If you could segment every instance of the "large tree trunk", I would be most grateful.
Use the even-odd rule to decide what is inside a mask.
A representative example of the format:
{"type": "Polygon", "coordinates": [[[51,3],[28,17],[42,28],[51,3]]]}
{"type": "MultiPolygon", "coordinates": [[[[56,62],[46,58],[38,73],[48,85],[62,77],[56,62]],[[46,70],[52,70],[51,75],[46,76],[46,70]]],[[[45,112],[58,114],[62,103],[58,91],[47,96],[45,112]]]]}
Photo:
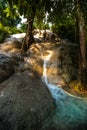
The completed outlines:
{"type": "Polygon", "coordinates": [[[78,55],[80,55],[79,59],[80,63],[79,71],[80,71],[79,79],[81,83],[85,88],[87,84],[87,72],[86,59],[86,34],[85,25],[84,18],[82,14],[82,12],[80,12],[79,23],[79,34],[80,38],[79,36],[80,48],[80,54],[78,55]]]}
{"type": "Polygon", "coordinates": [[[79,32],[80,38],[79,36],[80,40],[79,38],[80,42],[80,47],[82,59],[82,67],[85,68],[86,68],[86,32],[84,19],[82,15],[82,13],[80,13],[79,27],[79,32]]]}
{"type": "Polygon", "coordinates": [[[33,19],[27,19],[27,25],[28,23],[26,31],[26,35],[23,41],[22,48],[22,50],[26,51],[25,52],[29,49],[30,45],[34,42],[34,38],[32,33],[33,27],[33,19]]]}
{"type": "Polygon", "coordinates": [[[79,19],[77,15],[75,17],[75,43],[79,45],[80,44],[79,41],[79,19]]]}
{"type": "Polygon", "coordinates": [[[77,22],[76,20],[78,26],[77,29],[78,27],[78,32],[77,32],[79,35],[78,34],[79,38],[78,36],[79,40],[78,38],[79,48],[79,72],[78,79],[79,81],[82,85],[82,87],[83,85],[86,90],[87,82],[87,73],[86,58],[86,36],[85,23],[82,11],[81,12],[80,6],[78,0],[77,1],[77,14],[76,12],[77,16],[76,15],[77,20],[76,18],[77,22]]]}

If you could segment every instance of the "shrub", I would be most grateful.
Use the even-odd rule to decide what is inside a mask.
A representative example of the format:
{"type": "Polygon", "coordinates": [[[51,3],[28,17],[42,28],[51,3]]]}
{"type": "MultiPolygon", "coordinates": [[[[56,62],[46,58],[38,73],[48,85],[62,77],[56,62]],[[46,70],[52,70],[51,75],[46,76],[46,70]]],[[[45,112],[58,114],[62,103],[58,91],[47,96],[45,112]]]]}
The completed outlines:
{"type": "Polygon", "coordinates": [[[9,34],[5,27],[0,23],[0,43],[3,42],[3,41],[9,34]]]}
{"type": "Polygon", "coordinates": [[[23,23],[22,22],[20,29],[24,32],[26,32],[26,28],[27,24],[23,23]]]}
{"type": "Polygon", "coordinates": [[[60,38],[64,39],[68,39],[73,42],[75,42],[75,26],[71,24],[62,24],[58,25],[53,25],[52,27],[52,31],[56,33],[60,38]]]}
{"type": "Polygon", "coordinates": [[[0,22],[0,43],[3,42],[6,37],[11,34],[21,33],[24,32],[20,29],[16,29],[18,28],[11,26],[13,27],[4,27],[0,22]]]}

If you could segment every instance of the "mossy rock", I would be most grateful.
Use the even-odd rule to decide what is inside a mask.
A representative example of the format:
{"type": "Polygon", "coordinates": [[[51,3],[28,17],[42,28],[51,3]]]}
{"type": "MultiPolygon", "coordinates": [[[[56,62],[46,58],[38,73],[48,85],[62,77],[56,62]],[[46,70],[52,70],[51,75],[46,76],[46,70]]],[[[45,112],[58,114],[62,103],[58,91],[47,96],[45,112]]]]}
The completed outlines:
{"type": "Polygon", "coordinates": [[[75,80],[70,83],[70,87],[74,89],[75,91],[82,92],[87,91],[87,87],[85,87],[85,86],[81,84],[82,83],[76,80],[75,80]]]}

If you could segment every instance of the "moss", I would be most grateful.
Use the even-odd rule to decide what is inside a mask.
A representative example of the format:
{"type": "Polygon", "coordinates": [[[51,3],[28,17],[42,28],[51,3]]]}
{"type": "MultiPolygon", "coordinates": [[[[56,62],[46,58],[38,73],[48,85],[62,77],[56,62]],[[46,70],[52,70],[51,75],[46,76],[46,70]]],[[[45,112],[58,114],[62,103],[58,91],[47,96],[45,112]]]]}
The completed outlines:
{"type": "Polygon", "coordinates": [[[75,91],[82,92],[87,91],[87,87],[85,87],[85,86],[81,84],[82,83],[76,80],[75,80],[70,83],[70,87],[74,89],[75,91]]]}
{"type": "Polygon", "coordinates": [[[84,91],[85,89],[83,85],[79,82],[74,86],[74,88],[75,90],[80,91],[84,91]]]}

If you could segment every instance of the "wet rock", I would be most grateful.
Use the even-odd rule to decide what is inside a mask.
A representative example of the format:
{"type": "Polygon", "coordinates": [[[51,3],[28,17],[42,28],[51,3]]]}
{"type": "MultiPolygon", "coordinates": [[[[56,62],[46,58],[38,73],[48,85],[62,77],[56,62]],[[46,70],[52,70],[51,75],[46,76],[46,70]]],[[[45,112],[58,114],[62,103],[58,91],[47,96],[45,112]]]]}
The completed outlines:
{"type": "Polygon", "coordinates": [[[24,62],[20,64],[19,69],[20,72],[27,71],[25,70],[30,70],[31,67],[32,69],[32,70],[36,71],[41,77],[43,73],[43,61],[41,59],[33,57],[26,57],[25,59],[24,57],[24,62]]]}
{"type": "Polygon", "coordinates": [[[14,37],[8,36],[10,37],[7,37],[4,41],[4,43],[8,42],[11,41],[9,42],[13,41],[17,41],[18,40],[14,37]]]}
{"type": "Polygon", "coordinates": [[[21,51],[21,46],[22,46],[21,42],[20,42],[15,38],[9,38],[11,39],[7,38],[4,42],[5,43],[1,44],[0,50],[2,50],[11,54],[19,54],[21,51]]]}
{"type": "Polygon", "coordinates": [[[65,126],[67,127],[63,126],[64,124],[63,125],[61,121],[61,127],[54,125],[51,124],[47,126],[44,126],[40,129],[43,130],[87,130],[87,124],[82,123],[84,124],[78,124],[74,126],[75,125],[70,124],[70,126],[65,126]]]}
{"type": "MultiPolygon", "coordinates": [[[[34,29],[33,33],[35,38],[40,38],[44,39],[45,30],[44,32],[44,30],[34,29]]],[[[45,39],[48,40],[53,40],[54,38],[54,41],[57,37],[57,35],[49,30],[46,30],[46,35],[45,39]]]]}
{"type": "MultiPolygon", "coordinates": [[[[30,61],[29,61],[32,65],[33,69],[34,67],[35,69],[38,73],[40,69],[40,74],[43,75],[43,71],[40,68],[43,68],[43,63],[45,59],[45,57],[43,60],[44,55],[50,55],[45,53],[50,50],[53,53],[51,57],[47,66],[47,70],[48,78],[49,82],[53,84],[62,84],[62,85],[66,84],[66,82],[68,83],[74,79],[76,79],[76,78],[78,71],[78,67],[77,62],[78,56],[76,51],[77,49],[77,47],[69,43],[67,43],[67,44],[61,41],[60,42],[56,43],[58,42],[52,43],[50,42],[38,44],[33,44],[28,51],[27,54],[28,55],[30,56],[30,61]],[[39,63],[43,62],[42,63],[42,64],[39,63]],[[38,55],[38,60],[37,58],[38,55]],[[77,55],[74,55],[75,54],[77,55]],[[37,67],[38,66],[40,67],[37,67]]],[[[27,65],[28,67],[28,64],[27,65]]]]}
{"type": "Polygon", "coordinates": [[[9,36],[14,39],[14,38],[18,40],[20,42],[22,42],[23,38],[25,37],[26,33],[20,33],[18,34],[14,34],[9,36]]]}
{"type": "Polygon", "coordinates": [[[42,123],[54,109],[54,102],[49,91],[48,90],[46,86],[41,80],[35,72],[32,72],[32,70],[21,73],[18,73],[14,75],[6,81],[1,84],[0,87],[0,130],[40,130],[42,123]]]}

